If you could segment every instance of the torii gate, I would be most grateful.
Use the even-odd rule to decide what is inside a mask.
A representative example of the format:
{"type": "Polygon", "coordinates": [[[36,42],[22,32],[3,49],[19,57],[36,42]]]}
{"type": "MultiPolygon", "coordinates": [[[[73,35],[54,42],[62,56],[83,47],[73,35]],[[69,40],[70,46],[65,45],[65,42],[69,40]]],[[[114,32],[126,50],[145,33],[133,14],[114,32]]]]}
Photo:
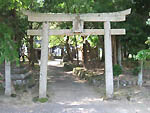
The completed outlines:
{"type": "Polygon", "coordinates": [[[104,35],[105,53],[105,73],[106,91],[106,95],[109,99],[110,98],[113,96],[114,87],[113,89],[113,75],[112,56],[112,52],[111,35],[124,35],[126,34],[125,29],[111,29],[111,25],[110,22],[118,22],[125,21],[127,14],[128,16],[131,12],[131,9],[128,9],[123,11],[110,13],[97,13],[77,14],[63,14],[41,13],[37,13],[26,11],[23,13],[28,16],[28,21],[37,22],[43,22],[43,26],[42,29],[38,30],[28,30],[27,33],[29,35],[37,35],[42,36],[41,53],[41,62],[40,69],[39,98],[44,98],[46,97],[47,87],[47,71],[48,51],[48,39],[50,35],[76,35],[74,34],[79,33],[83,36],[90,35],[104,35]],[[73,23],[73,29],[67,29],[55,30],[49,29],[49,25],[48,22],[66,22],[68,21],[72,21],[73,23]],[[104,29],[84,29],[84,23],[85,21],[92,22],[104,22],[104,29]]]}

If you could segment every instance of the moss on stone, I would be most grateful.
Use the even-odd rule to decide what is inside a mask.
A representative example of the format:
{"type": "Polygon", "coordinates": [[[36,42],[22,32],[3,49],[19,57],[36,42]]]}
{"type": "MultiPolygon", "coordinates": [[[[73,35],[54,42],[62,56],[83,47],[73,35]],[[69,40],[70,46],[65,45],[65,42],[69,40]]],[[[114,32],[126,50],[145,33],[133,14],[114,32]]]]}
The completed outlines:
{"type": "Polygon", "coordinates": [[[96,83],[97,86],[101,84],[104,84],[105,79],[104,75],[97,75],[96,73],[89,71],[82,67],[77,67],[73,69],[73,74],[79,78],[79,79],[83,79],[86,80],[91,84],[95,85],[96,83]]]}
{"type": "Polygon", "coordinates": [[[39,98],[38,100],[39,102],[44,103],[48,101],[48,98],[39,98]]]}
{"type": "Polygon", "coordinates": [[[35,97],[31,100],[36,103],[37,102],[39,102],[44,103],[48,101],[48,98],[39,98],[38,96],[36,97],[35,97]]]}

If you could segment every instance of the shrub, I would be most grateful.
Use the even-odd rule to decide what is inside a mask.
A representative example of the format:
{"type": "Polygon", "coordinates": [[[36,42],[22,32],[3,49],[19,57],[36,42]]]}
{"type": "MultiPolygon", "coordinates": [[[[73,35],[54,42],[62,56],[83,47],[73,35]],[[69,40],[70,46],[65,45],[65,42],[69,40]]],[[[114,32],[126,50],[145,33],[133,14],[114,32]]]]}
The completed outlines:
{"type": "Polygon", "coordinates": [[[11,94],[11,97],[16,97],[18,95],[14,94],[11,94]]]}
{"type": "Polygon", "coordinates": [[[122,68],[118,65],[114,65],[113,68],[113,75],[116,76],[120,76],[118,75],[122,74],[122,68]]]}
{"type": "Polygon", "coordinates": [[[138,74],[140,71],[140,67],[135,67],[134,69],[133,67],[132,74],[134,75],[138,75],[138,74]]]}
{"type": "Polygon", "coordinates": [[[73,69],[73,68],[77,67],[75,65],[71,63],[65,62],[64,65],[64,69],[67,71],[72,71],[73,69]]]}
{"type": "Polygon", "coordinates": [[[38,102],[38,98],[39,100],[38,96],[36,97],[35,97],[31,100],[34,102],[38,102]]]}

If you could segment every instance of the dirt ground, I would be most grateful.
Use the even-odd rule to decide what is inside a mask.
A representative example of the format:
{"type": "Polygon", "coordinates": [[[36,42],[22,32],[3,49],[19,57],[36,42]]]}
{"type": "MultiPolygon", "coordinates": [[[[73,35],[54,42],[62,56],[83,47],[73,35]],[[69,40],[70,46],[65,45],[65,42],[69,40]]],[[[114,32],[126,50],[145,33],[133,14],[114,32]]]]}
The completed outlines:
{"type": "Polygon", "coordinates": [[[86,81],[75,78],[72,74],[72,72],[65,72],[63,69],[62,65],[59,65],[60,61],[51,61],[49,62],[48,73],[48,94],[49,98],[48,102],[44,103],[38,103],[40,102],[35,103],[32,101],[33,97],[39,96],[38,95],[38,85],[32,88],[27,90],[27,92],[23,92],[22,90],[17,91],[17,97],[13,98],[14,97],[7,97],[1,94],[0,95],[0,113],[150,113],[150,83],[148,80],[147,83],[141,88],[136,87],[138,86],[126,87],[122,87],[119,89],[115,89],[114,98],[115,99],[109,100],[105,100],[105,87],[96,87],[88,84],[86,81]]]}

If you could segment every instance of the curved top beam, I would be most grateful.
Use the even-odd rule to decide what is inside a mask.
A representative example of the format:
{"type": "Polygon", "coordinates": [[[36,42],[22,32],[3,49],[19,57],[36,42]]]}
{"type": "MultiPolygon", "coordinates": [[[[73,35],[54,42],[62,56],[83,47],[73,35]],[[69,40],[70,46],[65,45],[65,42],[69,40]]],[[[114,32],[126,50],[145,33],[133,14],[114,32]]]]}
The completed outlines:
{"type": "Polygon", "coordinates": [[[94,13],[78,14],[71,14],[55,13],[36,13],[28,11],[23,11],[23,15],[24,14],[28,16],[28,21],[42,22],[46,21],[51,22],[56,21],[54,22],[61,21],[72,21],[78,16],[79,16],[81,20],[86,21],[91,21],[95,22],[95,21],[99,22],[110,21],[116,22],[121,21],[125,21],[125,18],[127,14],[128,16],[131,12],[131,9],[127,9],[127,10],[117,12],[107,13],[94,13]]]}
{"type": "Polygon", "coordinates": [[[81,14],[81,16],[86,15],[84,16],[91,14],[89,15],[93,15],[96,16],[94,15],[103,16],[125,16],[130,14],[131,12],[131,8],[123,11],[114,12],[106,13],[108,12],[104,13],[91,13],[81,14]]]}
{"type": "Polygon", "coordinates": [[[130,14],[131,12],[131,8],[123,11],[114,12],[112,13],[108,13],[106,14],[115,15],[125,15],[125,16],[130,14]]]}

